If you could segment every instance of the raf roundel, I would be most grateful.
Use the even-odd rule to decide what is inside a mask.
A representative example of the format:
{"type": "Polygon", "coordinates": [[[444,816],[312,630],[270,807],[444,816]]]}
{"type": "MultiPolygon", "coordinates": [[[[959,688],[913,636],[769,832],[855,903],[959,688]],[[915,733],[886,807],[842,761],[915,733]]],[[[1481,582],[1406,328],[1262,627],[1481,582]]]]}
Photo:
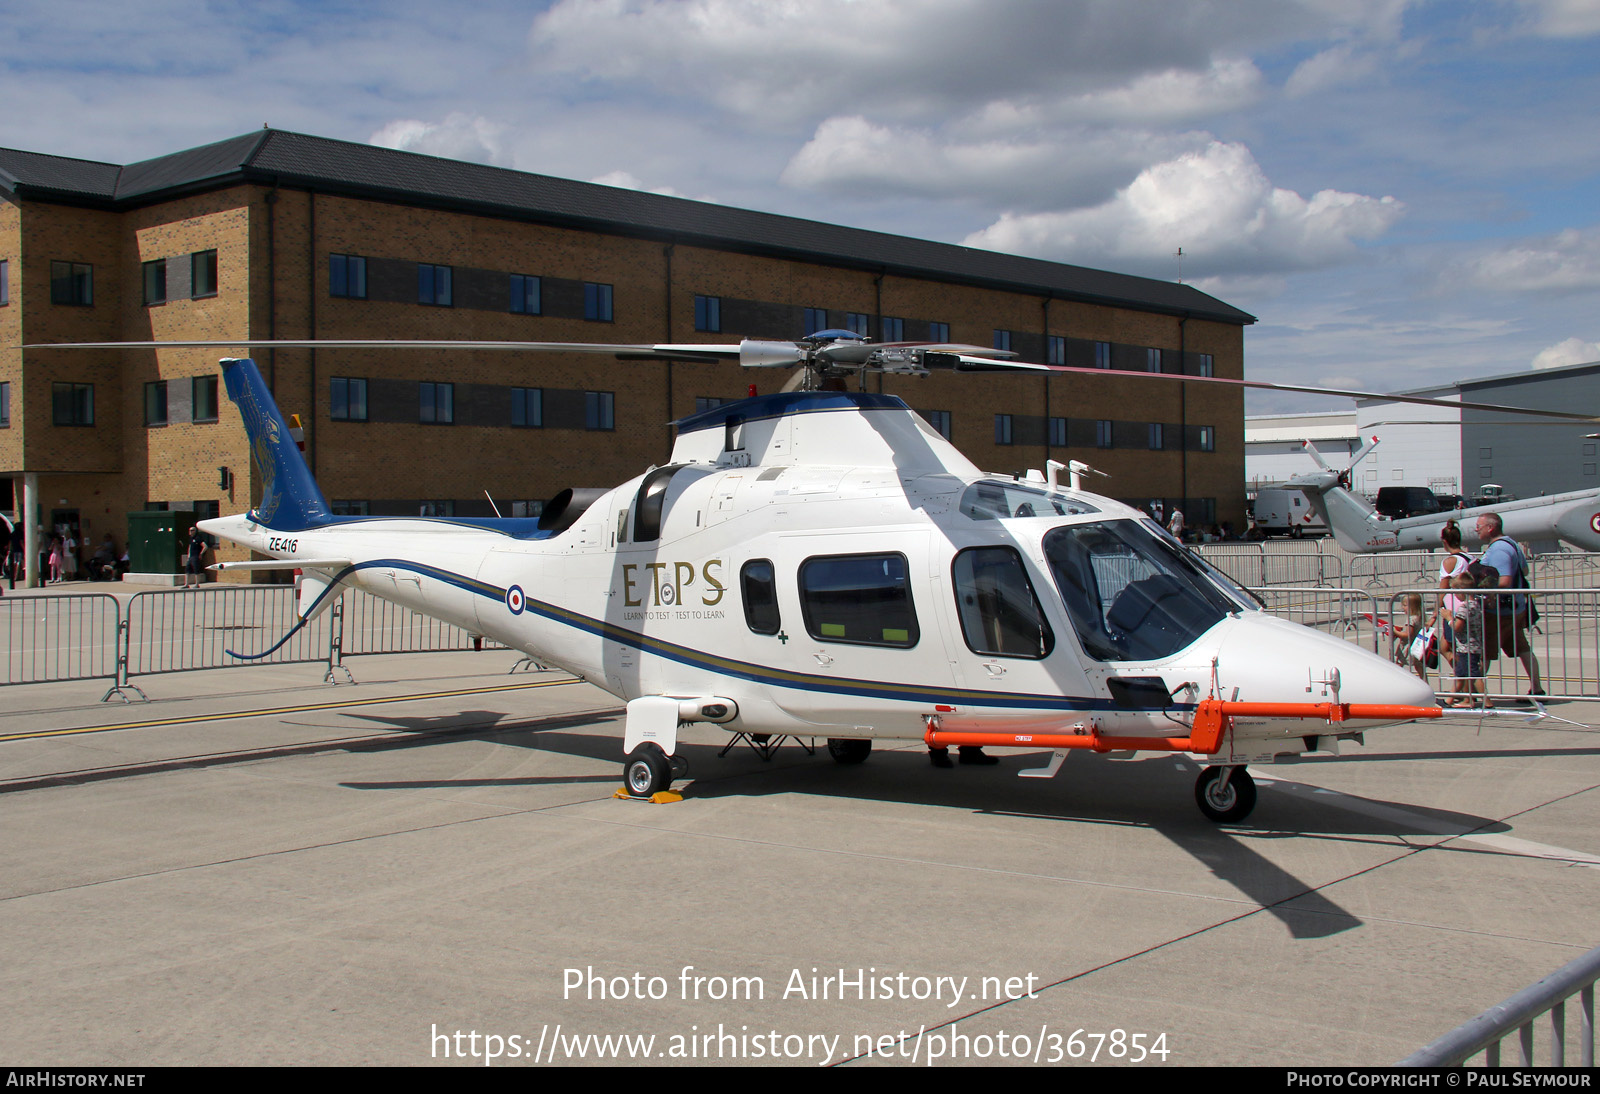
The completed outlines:
{"type": "Polygon", "coordinates": [[[521,615],[525,606],[525,596],[521,586],[513,585],[507,589],[505,596],[505,603],[510,612],[514,615],[521,615]]]}
{"type": "Polygon", "coordinates": [[[1600,533],[1600,513],[1595,513],[1590,520],[1590,526],[1596,533],[1600,533]]]}

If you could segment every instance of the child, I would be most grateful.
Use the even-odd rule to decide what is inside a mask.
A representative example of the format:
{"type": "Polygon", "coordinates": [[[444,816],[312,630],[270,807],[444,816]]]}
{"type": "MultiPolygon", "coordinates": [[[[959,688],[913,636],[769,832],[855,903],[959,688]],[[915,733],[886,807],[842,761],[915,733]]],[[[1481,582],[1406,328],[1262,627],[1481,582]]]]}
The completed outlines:
{"type": "Polygon", "coordinates": [[[1403,597],[1402,604],[1406,614],[1406,622],[1394,621],[1392,641],[1393,661],[1412,670],[1423,680],[1427,679],[1426,668],[1422,657],[1415,656],[1410,652],[1414,641],[1422,631],[1423,617],[1421,596],[1417,593],[1409,593],[1403,597]]]}
{"type": "Polygon", "coordinates": [[[1481,596],[1467,595],[1468,590],[1498,585],[1498,573],[1492,568],[1475,562],[1451,578],[1451,588],[1456,591],[1447,596],[1442,614],[1452,630],[1455,653],[1456,692],[1462,697],[1450,701],[1449,705],[1456,707],[1489,706],[1484,681],[1483,643],[1484,639],[1484,610],[1481,596]]]}

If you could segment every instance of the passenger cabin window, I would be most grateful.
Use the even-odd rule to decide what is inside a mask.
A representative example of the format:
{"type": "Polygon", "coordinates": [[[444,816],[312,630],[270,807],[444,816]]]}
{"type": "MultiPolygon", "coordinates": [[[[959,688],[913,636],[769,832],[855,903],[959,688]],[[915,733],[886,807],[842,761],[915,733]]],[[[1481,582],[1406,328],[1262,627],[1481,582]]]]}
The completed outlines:
{"type": "Polygon", "coordinates": [[[913,648],[920,638],[908,577],[908,564],[903,554],[889,554],[819,557],[806,560],[799,570],[799,588],[805,625],[811,637],[825,641],[897,648],[913,648]]]}
{"type": "Polygon", "coordinates": [[[976,653],[998,656],[1041,659],[1051,652],[1054,640],[1019,554],[1014,548],[999,546],[966,549],[958,554],[952,566],[954,591],[966,645],[976,653]]]}
{"type": "Polygon", "coordinates": [[[741,570],[741,588],[747,625],[751,631],[758,634],[775,635],[780,629],[780,618],[775,578],[775,571],[772,561],[758,558],[745,563],[741,570]]]}

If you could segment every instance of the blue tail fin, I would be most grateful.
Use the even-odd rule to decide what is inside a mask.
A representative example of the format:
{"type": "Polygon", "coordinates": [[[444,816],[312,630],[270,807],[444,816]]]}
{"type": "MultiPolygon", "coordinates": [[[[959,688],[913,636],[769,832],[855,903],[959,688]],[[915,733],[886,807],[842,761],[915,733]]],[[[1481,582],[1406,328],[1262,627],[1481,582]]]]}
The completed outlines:
{"type": "Polygon", "coordinates": [[[298,531],[330,523],[330,509],[290,434],[288,427],[252,359],[225,359],[221,362],[227,394],[240,410],[253,458],[264,479],[261,501],[252,514],[259,523],[278,530],[298,531]]]}

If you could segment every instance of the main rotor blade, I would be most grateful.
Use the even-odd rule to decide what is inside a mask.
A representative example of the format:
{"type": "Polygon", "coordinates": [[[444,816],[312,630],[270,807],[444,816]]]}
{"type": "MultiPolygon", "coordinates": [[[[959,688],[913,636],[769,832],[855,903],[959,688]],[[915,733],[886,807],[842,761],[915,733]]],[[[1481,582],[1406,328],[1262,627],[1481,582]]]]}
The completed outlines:
{"type": "MultiPolygon", "coordinates": [[[[466,340],[337,339],[333,340],[238,339],[233,340],[61,343],[24,345],[22,349],[154,349],[173,348],[398,349],[518,351],[600,354],[629,358],[664,359],[735,360],[745,367],[791,367],[805,363],[809,354],[803,343],[745,340],[738,344],[616,344],[466,340]]],[[[1183,383],[1212,384],[1355,399],[1371,399],[1460,410],[1465,409],[1587,423],[1600,422],[1600,417],[1566,412],[1358,390],[1243,379],[1040,364],[1007,359],[1009,352],[956,344],[908,343],[838,343],[822,346],[817,355],[831,364],[857,365],[865,362],[856,359],[877,353],[888,359],[896,349],[919,349],[922,367],[960,371],[1039,371],[1102,377],[1113,375],[1183,383]]]]}
{"type": "MultiPolygon", "coordinates": [[[[658,357],[662,358],[692,356],[738,359],[742,346],[735,344],[619,344],[472,340],[331,339],[246,339],[229,340],[182,340],[35,344],[23,345],[23,349],[143,349],[188,348],[226,349],[242,348],[327,349],[379,349],[474,350],[582,353],[658,357]]],[[[775,343],[787,346],[794,353],[793,343],[775,343]]]]}
{"type": "Polygon", "coordinates": [[[1477,402],[1439,399],[1399,394],[1223,377],[1207,377],[1170,373],[1139,372],[1070,366],[1029,364],[1022,362],[994,361],[988,363],[987,368],[998,370],[1010,368],[1104,377],[1109,375],[1185,383],[1228,385],[1238,387],[1294,392],[1355,399],[1370,399],[1411,404],[1550,418],[1568,422],[1591,423],[1600,422],[1598,416],[1477,402]]]}

